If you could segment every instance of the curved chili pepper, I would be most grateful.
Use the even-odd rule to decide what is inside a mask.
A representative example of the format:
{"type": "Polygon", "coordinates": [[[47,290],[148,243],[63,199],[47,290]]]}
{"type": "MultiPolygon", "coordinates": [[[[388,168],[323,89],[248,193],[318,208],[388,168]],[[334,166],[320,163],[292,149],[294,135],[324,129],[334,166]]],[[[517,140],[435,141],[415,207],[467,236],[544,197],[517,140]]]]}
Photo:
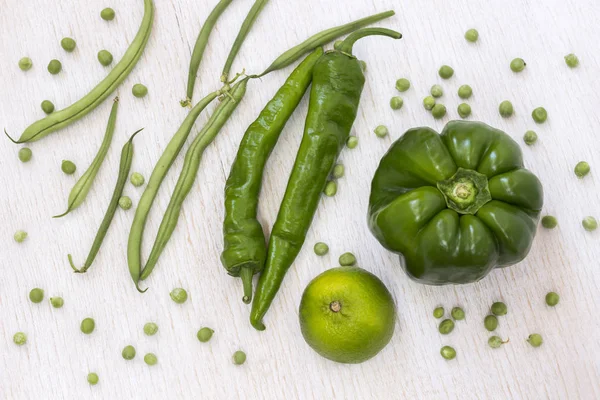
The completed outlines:
{"type": "Polygon", "coordinates": [[[240,144],[236,159],[232,165],[225,189],[224,249],[221,255],[221,261],[230,276],[242,278],[244,290],[243,302],[250,303],[252,296],[252,277],[264,268],[267,253],[266,242],[262,227],[257,218],[257,210],[263,174],[266,163],[288,120],[300,102],[312,80],[312,71],[316,62],[323,54],[322,48],[318,48],[309,55],[291,74],[284,84],[267,104],[258,117],[248,128],[240,144]]]}
{"type": "Polygon", "coordinates": [[[346,38],[339,50],[328,52],[319,59],[313,70],[313,80],[308,113],[303,137],[280,209],[270,237],[266,266],[260,277],[253,302],[250,319],[252,325],[259,330],[265,329],[262,319],[268,310],[281,284],[286,273],[298,254],[303,244],[328,178],[348,137],[356,116],[365,79],[359,62],[352,54],[353,44],[360,38],[370,35],[383,35],[398,39],[402,36],[397,32],[381,28],[366,28],[355,32],[346,38]]]}

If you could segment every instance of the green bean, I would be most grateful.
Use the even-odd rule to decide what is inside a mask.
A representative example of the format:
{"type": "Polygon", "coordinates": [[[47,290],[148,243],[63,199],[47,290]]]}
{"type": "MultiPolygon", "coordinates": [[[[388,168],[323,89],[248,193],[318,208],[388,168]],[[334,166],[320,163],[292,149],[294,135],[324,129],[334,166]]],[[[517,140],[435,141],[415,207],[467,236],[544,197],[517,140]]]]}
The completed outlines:
{"type": "Polygon", "coordinates": [[[231,4],[232,0],[220,0],[218,3],[209,15],[201,29],[197,38],[192,54],[189,67],[186,100],[182,101],[181,105],[185,107],[190,106],[193,96],[194,88],[197,77],[198,70],[211,33],[218,19],[228,6],[231,4]]]}
{"type": "Polygon", "coordinates": [[[115,128],[117,113],[119,103],[119,99],[117,96],[114,100],[111,110],[104,138],[98,152],[92,162],[90,166],[77,182],[70,192],[67,209],[64,213],[54,216],[54,218],[59,218],[68,214],[82,204],[89,192],[96,176],[108,152],[113,136],[115,128]]]}
{"type": "Polygon", "coordinates": [[[204,150],[215,138],[234,111],[245,95],[248,78],[244,78],[231,89],[231,97],[226,97],[216,109],[206,124],[194,140],[186,153],[182,170],[156,236],[154,244],[145,266],[139,279],[143,280],[147,278],[153,270],[160,256],[171,236],[177,224],[181,210],[183,202],[191,190],[197,174],[204,150]]]}
{"type": "Polygon", "coordinates": [[[258,76],[261,77],[273,71],[286,67],[299,59],[304,55],[318,47],[322,46],[344,35],[351,33],[358,29],[377,22],[395,15],[395,11],[388,11],[364,18],[342,25],[325,30],[314,35],[297,45],[286,51],[273,61],[267,69],[258,76]]]}
{"type": "Polygon", "coordinates": [[[252,28],[258,16],[266,5],[269,0],[256,0],[251,8],[242,25],[231,49],[223,69],[221,77],[221,82],[228,83],[230,70],[234,60],[246,38],[247,35],[252,28]]]}
{"type": "Polygon", "coordinates": [[[59,110],[27,127],[18,140],[14,140],[5,132],[9,139],[15,143],[25,143],[39,140],[48,135],[63,128],[80,119],[92,111],[104,101],[119,86],[132,70],[140,58],[151,34],[154,11],[153,0],[144,0],[144,16],[139,31],[121,60],[101,82],[85,96],[63,110],[59,110]]]}
{"type": "Polygon", "coordinates": [[[122,148],[118,177],[114,191],[107,210],[99,228],[87,258],[82,268],[78,269],[74,265],[71,254],[68,255],[69,262],[73,270],[77,273],[85,273],[91,266],[100,248],[109,228],[114,216],[130,170],[134,151],[133,142],[134,138],[143,128],[134,133],[122,148]]]}
{"type": "Polygon", "coordinates": [[[192,108],[180,127],[170,141],[157,163],[149,179],[145,189],[138,203],[128,238],[127,256],[129,271],[133,279],[137,286],[141,272],[141,245],[145,224],[152,205],[160,187],[166,175],[182,148],[196,120],[205,107],[221,94],[219,90],[208,95],[195,106],[192,108]]]}

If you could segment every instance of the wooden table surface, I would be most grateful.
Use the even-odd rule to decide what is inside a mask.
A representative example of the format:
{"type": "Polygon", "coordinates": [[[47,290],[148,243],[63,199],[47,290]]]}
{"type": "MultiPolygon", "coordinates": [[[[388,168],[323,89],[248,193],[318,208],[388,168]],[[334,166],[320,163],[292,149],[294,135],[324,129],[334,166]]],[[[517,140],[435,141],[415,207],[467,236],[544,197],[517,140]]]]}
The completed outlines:
{"type": "MultiPolygon", "coordinates": [[[[250,326],[239,283],[225,274],[220,264],[224,182],[245,129],[286,78],[292,67],[250,83],[246,98],[206,153],[177,227],[143,295],[134,290],[126,265],[126,242],[134,211],[118,211],[93,268],[85,275],[73,275],[65,256],[72,252],[76,263],[82,263],[102,218],[116,180],[120,147],[135,129],[146,127],[135,143],[133,169],[148,177],[161,152],[188,112],[177,103],[184,97],[189,59],[199,28],[217,0],[157,0],[153,33],[140,62],[117,91],[121,103],[113,145],[85,203],[68,217],[56,220],[50,217],[64,209],[70,189],[92,160],[102,140],[111,101],[73,125],[31,145],[33,160],[23,165],[17,158],[18,147],[4,140],[0,148],[0,350],[0,399],[79,398],[333,399],[447,398],[468,399],[600,399],[600,268],[600,231],[586,233],[580,222],[587,214],[600,218],[600,129],[599,104],[600,82],[600,4],[595,0],[415,1],[336,0],[272,1],[263,10],[234,64],[234,71],[258,72],[283,51],[319,30],[392,8],[398,14],[380,25],[401,30],[404,39],[368,38],[355,45],[355,54],[368,63],[366,86],[353,132],[361,139],[357,150],[344,150],[341,157],[347,172],[335,197],[322,199],[302,252],[290,270],[265,321],[268,330],[259,333],[250,326]],[[370,182],[379,160],[391,143],[410,127],[426,125],[439,130],[457,115],[459,85],[473,86],[472,117],[504,130],[521,143],[524,131],[534,129],[540,137],[535,146],[522,146],[527,167],[539,176],[545,188],[544,213],[555,215],[560,223],[555,230],[539,229],[529,258],[514,267],[494,271],[474,285],[435,287],[414,283],[401,271],[397,257],[381,248],[365,224],[370,182]],[[303,340],[298,325],[298,304],[305,285],[320,272],[336,265],[339,254],[354,251],[361,266],[378,275],[390,289],[398,306],[397,330],[390,344],[375,358],[360,365],[340,365],[319,357],[303,340]],[[503,300],[510,308],[496,332],[511,342],[499,349],[489,349],[482,321],[492,301],[503,300]],[[464,307],[467,316],[447,338],[440,335],[431,311],[439,305],[464,307]],[[422,100],[435,82],[443,85],[448,116],[436,121],[422,108],[422,100]],[[388,103],[399,77],[407,77],[412,83],[400,111],[391,110],[388,103]],[[169,299],[169,290],[182,286],[191,294],[187,303],[178,306],[169,299]],[[536,106],[545,106],[549,115],[547,123],[536,126],[529,115],[536,106]],[[506,98],[514,103],[515,115],[505,120],[498,115],[498,104],[506,98]],[[572,171],[580,159],[591,163],[592,173],[580,181],[572,171]],[[80,321],[89,315],[96,320],[96,331],[87,337],[79,331],[80,321]],[[36,286],[45,289],[46,299],[41,305],[28,302],[28,291],[36,286]],[[198,343],[195,332],[204,325],[216,330],[209,344],[198,343]],[[131,86],[139,81],[149,86],[149,95],[142,100],[131,96],[131,86]],[[440,347],[447,344],[457,348],[458,357],[449,363],[439,356],[440,347]],[[315,256],[311,247],[317,240],[329,243],[331,251],[325,258],[315,256]],[[455,77],[443,82],[436,74],[442,63],[455,67],[455,77]],[[508,65],[514,57],[523,57],[528,65],[521,74],[512,73],[508,65]],[[74,160],[79,170],[71,177],[59,170],[62,159],[74,160]],[[245,366],[233,366],[230,355],[240,348],[249,355],[245,366]],[[559,306],[547,308],[543,297],[551,289],[561,294],[559,306]],[[525,340],[533,331],[544,335],[544,345],[534,350],[525,340]],[[132,343],[139,353],[134,361],[123,361],[120,349],[132,343]],[[158,335],[146,338],[141,327],[150,320],[160,325],[158,335]],[[573,51],[582,60],[579,68],[569,69],[562,58],[573,51]],[[476,45],[464,41],[463,33],[474,26],[481,34],[476,45]],[[390,136],[381,140],[371,132],[379,123],[389,126],[390,136]],[[28,344],[18,348],[11,339],[18,330],[28,334],[28,344]],[[146,352],[157,353],[159,364],[150,368],[141,360],[146,352]],[[92,388],[85,380],[89,371],[97,371],[101,382],[92,388]],[[64,308],[52,309],[47,297],[64,296],[64,308]],[[20,245],[11,238],[19,228],[30,234],[20,245]]],[[[43,115],[39,105],[46,98],[62,109],[89,91],[109,71],[96,61],[96,52],[106,47],[118,61],[135,35],[143,13],[142,0],[82,1],[54,0],[4,0],[0,14],[0,100],[0,125],[14,136],[43,115]],[[58,44],[65,35],[77,40],[76,52],[66,54],[58,44]],[[55,77],[45,70],[51,58],[60,58],[65,69],[55,77]],[[110,5],[118,12],[114,22],[100,20],[99,10],[110,5]],[[17,66],[19,58],[30,55],[35,67],[24,73],[17,66]]],[[[260,205],[260,219],[268,228],[273,224],[302,133],[307,104],[306,98],[288,124],[268,165],[260,205]]],[[[236,0],[225,12],[210,38],[196,87],[196,99],[216,89],[224,60],[252,0],[236,0]]],[[[146,257],[183,162],[180,156],[167,177],[150,216],[143,245],[146,257]]],[[[143,190],[128,185],[125,190],[136,205],[143,190]]],[[[199,119],[191,135],[197,134],[213,107],[199,119]]]]}

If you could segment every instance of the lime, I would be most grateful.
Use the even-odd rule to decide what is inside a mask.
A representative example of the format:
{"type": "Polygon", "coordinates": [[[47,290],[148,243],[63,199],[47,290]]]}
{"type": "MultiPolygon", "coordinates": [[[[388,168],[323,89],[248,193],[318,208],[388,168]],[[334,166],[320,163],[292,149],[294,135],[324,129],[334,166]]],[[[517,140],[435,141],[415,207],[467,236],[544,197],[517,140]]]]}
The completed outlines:
{"type": "Polygon", "coordinates": [[[312,280],[304,291],[301,301],[299,312],[301,330],[305,340],[321,356],[340,363],[360,363],[373,357],[388,344],[393,335],[396,315],[395,305],[392,296],[381,280],[369,272],[358,267],[347,266],[329,269],[312,280]]]}

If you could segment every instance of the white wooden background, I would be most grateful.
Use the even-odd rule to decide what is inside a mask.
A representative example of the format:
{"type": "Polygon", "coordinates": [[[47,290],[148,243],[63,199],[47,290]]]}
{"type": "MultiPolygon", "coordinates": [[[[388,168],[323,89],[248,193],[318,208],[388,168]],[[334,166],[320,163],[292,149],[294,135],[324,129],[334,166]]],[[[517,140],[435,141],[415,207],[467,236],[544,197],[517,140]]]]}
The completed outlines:
{"type": "MultiPolygon", "coordinates": [[[[591,399],[600,397],[600,271],[600,232],[586,233],[579,223],[586,214],[600,218],[600,154],[599,81],[600,4],[595,0],[415,1],[335,0],[271,1],[259,18],[233,66],[256,74],[286,49],[319,30],[392,8],[398,15],[382,24],[402,31],[404,40],[367,38],[355,46],[355,54],[368,62],[367,81],[354,131],[361,138],[359,148],[341,154],[347,171],[335,198],[323,198],[303,249],[265,320],[268,330],[257,333],[248,322],[249,307],[241,302],[241,283],[225,274],[220,264],[223,185],[243,132],[286,77],[292,67],[250,83],[247,96],[214,144],[206,151],[195,186],[184,205],[182,218],[151,279],[148,293],[139,295],[130,281],[126,263],[126,243],[133,212],[119,210],[94,265],[87,275],[73,275],[65,257],[71,251],[77,263],[83,263],[114,187],[121,145],[136,128],[147,128],[137,139],[133,169],[148,177],[161,152],[188,112],[177,104],[184,95],[191,50],[200,26],[217,0],[156,0],[155,28],[142,59],[118,91],[121,101],[114,142],[85,204],[60,221],[49,217],[64,210],[69,190],[92,159],[102,139],[110,107],[109,101],[79,122],[32,145],[33,161],[23,165],[17,158],[18,147],[2,139],[0,149],[0,399],[53,398],[189,398],[234,399],[330,398],[591,399]],[[385,251],[369,233],[365,222],[371,176],[387,147],[409,127],[427,125],[438,129],[457,116],[457,88],[466,82],[474,88],[472,117],[503,129],[519,141],[526,129],[538,131],[539,143],[523,149],[527,166],[539,176],[545,187],[545,212],[558,216],[559,227],[551,231],[540,229],[528,259],[512,268],[495,271],[476,285],[432,287],[411,282],[399,268],[397,257],[385,251]],[[346,251],[355,251],[361,266],[379,275],[392,292],[398,307],[397,330],[389,346],[375,358],[360,365],[338,365],[318,356],[302,340],[296,312],[304,286],[319,273],[336,265],[337,256],[346,251]],[[482,320],[491,302],[505,300],[510,312],[500,319],[499,334],[511,342],[496,351],[489,348],[482,320]],[[464,307],[468,317],[446,338],[438,334],[431,310],[439,305],[464,307]],[[449,116],[435,121],[420,104],[433,83],[443,84],[449,116]],[[408,77],[412,84],[402,109],[394,112],[387,105],[399,77],[408,77]],[[184,306],[172,303],[168,291],[181,285],[191,294],[184,306]],[[510,119],[499,118],[497,106],[504,99],[512,100],[517,113],[510,119]],[[581,181],[571,170],[579,160],[589,160],[593,172],[581,181]],[[534,125],[529,112],[542,104],[549,112],[547,124],[534,125]],[[90,337],[79,332],[79,322],[88,315],[96,319],[97,329],[90,337]],[[195,334],[202,325],[216,329],[209,344],[198,343],[195,334]],[[332,252],[324,258],[314,256],[311,245],[320,240],[329,243],[332,252]],[[45,288],[46,300],[38,306],[27,301],[32,287],[45,288]],[[544,295],[552,289],[561,294],[561,302],[554,310],[545,306],[544,295]],[[443,63],[455,67],[455,77],[442,83],[436,71],[443,63]],[[129,90],[137,81],[149,86],[146,99],[134,99],[129,90]],[[438,356],[441,345],[455,346],[458,357],[449,363],[438,356]],[[513,57],[524,57],[527,70],[515,75],[507,66],[513,57]],[[60,172],[61,159],[72,159],[79,167],[74,177],[60,172]],[[249,355],[243,367],[232,366],[231,354],[240,348],[249,355]],[[524,340],[535,331],[546,339],[542,347],[534,350],[524,340]],[[133,343],[139,355],[128,363],[121,358],[121,348],[133,343]],[[578,69],[568,69],[562,57],[574,51],[582,62],[578,69]],[[159,334],[146,338],[141,327],[150,320],[159,323],[159,334]],[[480,41],[470,45],[462,36],[471,26],[480,30],[480,41]],[[391,136],[380,140],[371,131],[378,124],[389,125],[391,136]],[[14,346],[11,336],[19,330],[28,333],[27,346],[14,346]],[[18,228],[30,232],[26,243],[16,244],[11,237],[18,228]],[[63,309],[52,309],[47,298],[60,295],[66,300],[63,309]],[[149,368],[142,359],[146,352],[157,353],[159,364],[149,368]],[[101,382],[93,388],[85,380],[89,371],[98,372],[101,382]]],[[[142,0],[82,1],[54,0],[3,0],[0,15],[0,125],[14,136],[43,114],[38,104],[48,98],[60,109],[86,94],[107,72],[95,58],[103,47],[119,59],[135,34],[143,13],[142,0]],[[67,55],[58,44],[63,35],[77,39],[76,52],[67,55]],[[64,71],[53,77],[45,69],[52,57],[63,61],[64,71]],[[114,6],[118,17],[109,24],[99,18],[101,8],[114,6]],[[16,67],[20,56],[31,56],[35,67],[25,74],[16,67]]],[[[268,165],[259,215],[268,227],[274,221],[301,136],[307,105],[306,98],[288,125],[268,165]]],[[[219,21],[207,48],[196,90],[197,98],[217,88],[223,62],[251,1],[236,0],[219,21]]],[[[182,164],[180,158],[167,178],[150,217],[143,247],[146,256],[182,164]]],[[[125,191],[136,203],[143,191],[128,185],[125,191]]],[[[208,117],[202,115],[193,134],[208,117]]]]}

